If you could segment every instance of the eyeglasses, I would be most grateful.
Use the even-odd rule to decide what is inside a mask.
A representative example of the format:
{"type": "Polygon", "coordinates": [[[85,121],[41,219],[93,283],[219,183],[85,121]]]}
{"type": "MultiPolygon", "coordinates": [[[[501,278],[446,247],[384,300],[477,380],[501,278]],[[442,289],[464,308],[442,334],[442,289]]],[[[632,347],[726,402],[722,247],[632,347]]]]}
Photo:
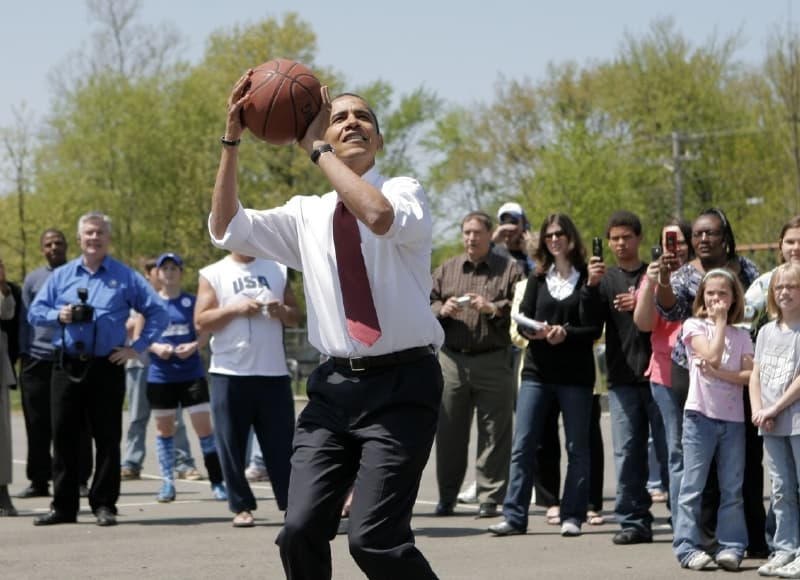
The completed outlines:
{"type": "Polygon", "coordinates": [[[774,293],[778,293],[784,290],[791,291],[795,291],[800,289],[800,284],[776,284],[773,288],[774,293]]]}
{"type": "Polygon", "coordinates": [[[546,233],[544,235],[545,239],[556,239],[567,236],[566,235],[566,233],[562,230],[557,230],[557,231],[546,233]]]}
{"type": "Polygon", "coordinates": [[[722,231],[718,230],[700,230],[692,232],[692,239],[701,239],[705,236],[711,238],[722,237],[722,231]]]}

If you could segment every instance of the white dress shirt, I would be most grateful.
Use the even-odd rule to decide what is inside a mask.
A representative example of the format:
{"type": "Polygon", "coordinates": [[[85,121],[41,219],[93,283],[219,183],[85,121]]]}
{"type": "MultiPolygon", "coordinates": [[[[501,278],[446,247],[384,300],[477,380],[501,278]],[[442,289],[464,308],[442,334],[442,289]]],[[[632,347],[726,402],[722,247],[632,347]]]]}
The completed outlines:
{"type": "Polygon", "coordinates": [[[410,177],[384,178],[373,167],[361,177],[380,190],[394,208],[394,222],[386,234],[377,236],[358,221],[364,260],[382,333],[380,338],[369,348],[348,336],[335,257],[332,230],[332,217],[338,197],[335,191],[319,196],[296,196],[280,207],[262,211],[239,208],[221,239],[212,238],[214,245],[246,255],[274,260],[302,272],[307,308],[309,342],[321,353],[337,357],[374,356],[425,345],[441,346],[444,336],[443,330],[430,309],[432,228],[426,195],[419,182],[410,177]]]}

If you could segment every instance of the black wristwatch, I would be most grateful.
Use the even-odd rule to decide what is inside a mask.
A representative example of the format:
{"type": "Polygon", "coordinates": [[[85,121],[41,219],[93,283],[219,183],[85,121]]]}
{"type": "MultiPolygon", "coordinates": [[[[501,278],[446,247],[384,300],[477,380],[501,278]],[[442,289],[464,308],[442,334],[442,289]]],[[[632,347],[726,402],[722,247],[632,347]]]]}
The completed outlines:
{"type": "Polygon", "coordinates": [[[326,143],[316,148],[311,152],[310,157],[311,161],[315,164],[318,164],[319,159],[322,154],[326,152],[335,152],[335,151],[332,145],[326,143]]]}

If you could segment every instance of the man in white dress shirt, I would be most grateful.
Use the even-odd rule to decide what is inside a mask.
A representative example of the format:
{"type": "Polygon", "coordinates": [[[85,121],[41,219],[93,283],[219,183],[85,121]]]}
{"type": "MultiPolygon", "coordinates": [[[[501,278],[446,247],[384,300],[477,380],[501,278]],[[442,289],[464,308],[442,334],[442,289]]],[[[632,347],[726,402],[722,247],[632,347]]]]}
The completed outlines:
{"type": "Polygon", "coordinates": [[[375,115],[363,97],[345,93],[331,101],[324,86],[322,90],[322,108],[299,143],[329,182],[332,190],[321,196],[295,196],[283,206],[261,211],[243,209],[238,200],[236,175],[239,139],[243,131],[239,110],[248,101],[252,70],[239,79],[229,98],[227,122],[220,165],[213,194],[209,228],[214,244],[243,254],[275,260],[303,273],[310,343],[329,358],[308,378],[309,403],[298,418],[285,524],[277,540],[287,578],[319,580],[332,577],[329,541],[335,536],[342,507],[350,486],[354,485],[348,536],[351,554],[368,577],[424,580],[437,577],[415,544],[410,521],[422,471],[428,459],[436,429],[443,379],[434,352],[443,342],[443,331],[429,308],[432,229],[427,198],[420,184],[413,177],[385,178],[374,169],[375,157],[384,144],[375,115]]]}

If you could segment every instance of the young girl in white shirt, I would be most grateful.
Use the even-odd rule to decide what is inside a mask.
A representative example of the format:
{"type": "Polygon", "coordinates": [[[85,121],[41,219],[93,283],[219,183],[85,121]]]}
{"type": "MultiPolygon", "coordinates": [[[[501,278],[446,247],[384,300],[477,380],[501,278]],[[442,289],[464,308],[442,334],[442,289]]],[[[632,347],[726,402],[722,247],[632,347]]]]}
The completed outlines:
{"type": "Polygon", "coordinates": [[[703,277],[693,305],[693,317],[685,321],[681,339],[686,346],[690,365],[689,393],[684,409],[683,437],[684,471],[678,499],[677,519],[674,529],[673,550],[682,567],[698,571],[714,561],[721,568],[732,571],[738,570],[748,539],[741,492],[744,468],[745,446],[743,387],[748,382],[752,366],[753,347],[748,331],[733,326],[742,321],[744,308],[743,291],[735,276],[728,269],[712,269],[703,277]],[[721,496],[716,530],[718,545],[713,554],[706,552],[701,534],[700,517],[702,496],[711,464],[715,458],[721,496]]]}
{"type": "Polygon", "coordinates": [[[777,268],[771,278],[767,294],[767,311],[772,321],[764,325],[759,332],[756,343],[754,367],[749,386],[752,409],[752,421],[760,430],[767,453],[767,464],[772,486],[772,504],[777,523],[773,539],[775,551],[770,560],[757,570],[760,575],[800,579],[800,561],[797,557],[800,550],[800,512],[798,506],[798,479],[800,475],[800,267],[797,263],[787,262],[777,268]]]}

